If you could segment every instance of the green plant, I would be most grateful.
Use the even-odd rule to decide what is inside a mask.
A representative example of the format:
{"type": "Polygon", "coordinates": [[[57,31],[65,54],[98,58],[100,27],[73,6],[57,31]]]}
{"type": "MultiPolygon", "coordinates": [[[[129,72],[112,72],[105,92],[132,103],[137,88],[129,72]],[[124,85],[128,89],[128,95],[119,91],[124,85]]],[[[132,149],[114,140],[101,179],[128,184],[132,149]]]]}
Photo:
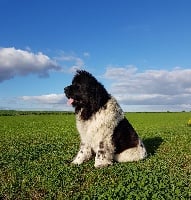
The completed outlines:
{"type": "Polygon", "coordinates": [[[187,124],[189,125],[187,126],[191,126],[191,120],[190,118],[187,124]]]}
{"type": "Polygon", "coordinates": [[[78,150],[79,140],[79,135],[77,134],[74,115],[65,113],[57,115],[53,114],[32,114],[26,112],[25,115],[0,116],[0,199],[68,199],[116,199],[120,200],[125,199],[163,199],[167,200],[176,199],[184,199],[186,200],[191,198],[191,159],[190,150],[191,143],[190,131],[185,125],[185,120],[190,118],[190,113],[183,112],[179,113],[127,113],[126,116],[133,125],[143,140],[148,151],[148,158],[140,162],[124,163],[115,163],[109,167],[101,169],[95,169],[93,160],[78,166],[71,165],[70,163],[78,150]]]}

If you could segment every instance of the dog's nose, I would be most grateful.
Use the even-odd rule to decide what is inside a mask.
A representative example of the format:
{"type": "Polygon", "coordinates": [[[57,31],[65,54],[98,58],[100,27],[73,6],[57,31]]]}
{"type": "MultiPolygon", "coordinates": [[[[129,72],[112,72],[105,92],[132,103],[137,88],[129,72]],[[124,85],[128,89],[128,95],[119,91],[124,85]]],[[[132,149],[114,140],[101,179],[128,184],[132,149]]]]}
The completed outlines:
{"type": "Polygon", "coordinates": [[[64,90],[65,94],[68,90],[68,87],[65,87],[64,90]]]}

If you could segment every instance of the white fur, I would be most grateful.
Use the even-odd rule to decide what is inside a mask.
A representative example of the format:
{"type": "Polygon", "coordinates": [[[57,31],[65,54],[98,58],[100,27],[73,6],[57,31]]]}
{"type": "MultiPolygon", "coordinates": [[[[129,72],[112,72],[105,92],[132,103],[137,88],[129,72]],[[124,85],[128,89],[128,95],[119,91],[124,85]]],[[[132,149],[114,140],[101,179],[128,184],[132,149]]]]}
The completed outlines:
{"type": "Polygon", "coordinates": [[[80,149],[78,153],[73,162],[75,164],[80,164],[87,160],[91,159],[93,152],[96,154],[95,159],[95,167],[102,167],[106,166],[111,165],[113,160],[120,162],[135,161],[142,159],[146,156],[146,151],[141,141],[137,147],[126,150],[119,154],[114,155],[115,148],[113,144],[112,139],[113,131],[120,121],[124,118],[124,114],[122,110],[113,96],[107,103],[106,108],[102,108],[97,112],[88,120],[82,120],[80,117],[80,113],[77,114],[76,117],[77,128],[79,132],[81,139],[81,144],[80,149]],[[103,155],[103,151],[105,152],[103,155]]]}
{"type": "Polygon", "coordinates": [[[115,154],[114,156],[114,160],[116,160],[118,162],[126,162],[137,161],[145,158],[147,154],[146,150],[141,140],[139,138],[139,145],[136,147],[128,149],[119,154],[115,154]]]}

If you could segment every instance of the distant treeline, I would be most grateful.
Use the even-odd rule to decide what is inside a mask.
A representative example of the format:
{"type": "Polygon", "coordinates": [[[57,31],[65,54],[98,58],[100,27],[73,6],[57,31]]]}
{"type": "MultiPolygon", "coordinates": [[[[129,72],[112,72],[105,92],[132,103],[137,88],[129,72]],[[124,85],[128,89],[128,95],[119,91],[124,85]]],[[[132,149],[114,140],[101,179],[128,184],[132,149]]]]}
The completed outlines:
{"type": "MultiPolygon", "coordinates": [[[[75,113],[71,111],[25,111],[9,110],[0,110],[0,116],[13,116],[28,115],[59,115],[68,114],[70,115],[75,113]]],[[[134,112],[137,113],[157,113],[155,112],[134,112]]],[[[173,113],[175,112],[167,111],[165,112],[169,113],[173,113]]],[[[157,112],[160,113],[165,113],[163,112],[157,112]]],[[[185,111],[180,111],[183,112],[187,112],[185,111]]],[[[127,113],[126,111],[125,113],[127,113]]]]}
{"type": "Polygon", "coordinates": [[[9,110],[0,110],[0,116],[12,116],[27,115],[55,115],[70,114],[74,114],[74,112],[66,111],[25,111],[9,110]]]}

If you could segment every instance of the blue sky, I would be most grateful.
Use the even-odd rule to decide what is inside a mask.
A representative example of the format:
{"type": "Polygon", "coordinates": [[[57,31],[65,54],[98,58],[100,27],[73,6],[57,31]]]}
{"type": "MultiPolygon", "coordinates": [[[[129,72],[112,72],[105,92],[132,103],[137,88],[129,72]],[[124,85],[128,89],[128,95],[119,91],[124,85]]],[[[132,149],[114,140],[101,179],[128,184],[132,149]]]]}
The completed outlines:
{"type": "Polygon", "coordinates": [[[0,109],[39,110],[72,110],[67,104],[67,100],[63,93],[63,88],[70,83],[76,69],[84,69],[92,73],[99,81],[103,83],[109,92],[116,97],[125,111],[191,111],[191,105],[191,23],[191,0],[185,0],[66,0],[0,0],[0,109]]]}

